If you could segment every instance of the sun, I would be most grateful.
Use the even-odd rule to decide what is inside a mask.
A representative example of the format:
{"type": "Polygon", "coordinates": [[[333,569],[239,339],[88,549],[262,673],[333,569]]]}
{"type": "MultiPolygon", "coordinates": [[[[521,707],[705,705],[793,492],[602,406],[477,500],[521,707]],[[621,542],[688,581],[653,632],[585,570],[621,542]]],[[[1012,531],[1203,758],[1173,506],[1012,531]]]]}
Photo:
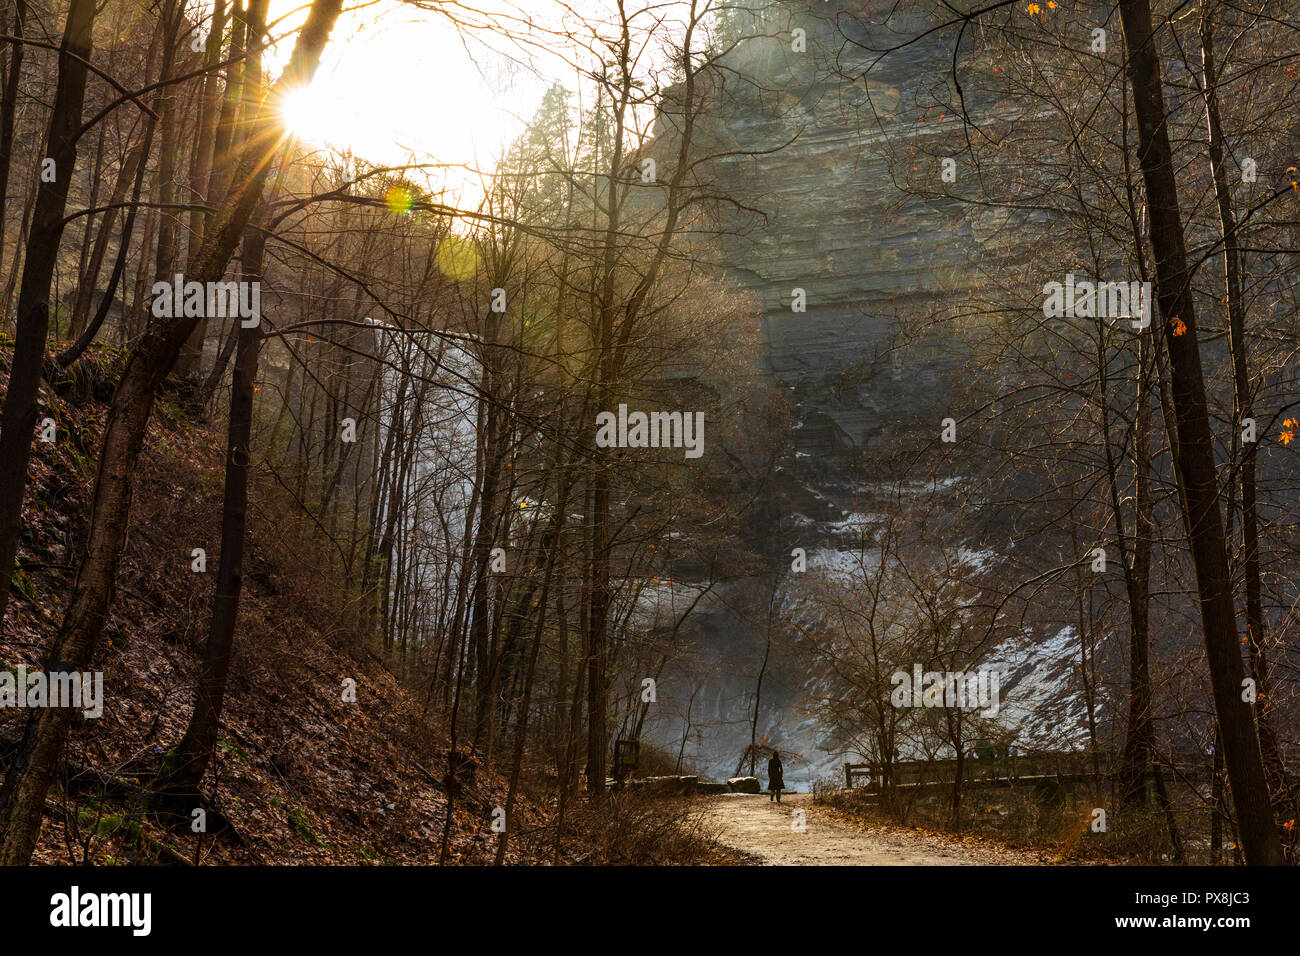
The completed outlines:
{"type": "Polygon", "coordinates": [[[354,150],[361,131],[344,115],[340,115],[337,102],[333,103],[327,93],[320,85],[315,84],[287,92],[281,106],[281,114],[286,128],[289,133],[308,143],[331,146],[341,150],[354,150]]]}
{"type": "Polygon", "coordinates": [[[541,79],[523,74],[503,86],[487,77],[481,61],[492,63],[492,58],[477,50],[472,57],[457,29],[440,20],[404,17],[397,6],[392,16],[362,15],[337,32],[310,84],[287,93],[279,107],[286,130],[304,147],[352,154],[360,164],[394,167],[414,163],[438,164],[412,177],[433,192],[459,197],[460,204],[476,205],[482,189],[481,181],[507,144],[519,133],[546,86],[541,79]]]}

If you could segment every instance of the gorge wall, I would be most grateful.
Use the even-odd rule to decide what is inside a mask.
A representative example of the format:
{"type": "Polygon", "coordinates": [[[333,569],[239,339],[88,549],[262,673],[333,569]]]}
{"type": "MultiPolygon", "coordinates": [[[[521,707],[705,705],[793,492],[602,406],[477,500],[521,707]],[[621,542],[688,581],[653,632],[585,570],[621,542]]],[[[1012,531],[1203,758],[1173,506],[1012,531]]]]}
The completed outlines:
{"type": "MultiPolygon", "coordinates": [[[[910,195],[898,186],[912,164],[934,164],[931,157],[918,158],[932,143],[961,129],[958,117],[935,104],[947,98],[955,38],[951,31],[933,33],[880,59],[874,53],[923,33],[930,24],[912,8],[877,2],[802,0],[765,6],[764,19],[724,57],[715,84],[706,138],[709,153],[732,153],[710,164],[719,192],[736,201],[722,207],[724,270],[762,303],[766,363],[800,405],[799,451],[819,458],[849,448],[872,448],[897,426],[934,412],[961,357],[909,348],[897,334],[900,314],[920,315],[957,300],[979,277],[980,241],[989,228],[978,206],[942,197],[910,195]],[[792,311],[794,289],[805,290],[806,312],[792,311]]],[[[966,104],[974,113],[992,106],[978,100],[966,104]]]]}
{"type": "MultiPolygon", "coordinates": [[[[765,531],[788,554],[791,541],[808,548],[809,567],[832,568],[873,534],[872,486],[852,477],[851,456],[883,457],[915,428],[933,437],[963,370],[964,353],[952,340],[927,345],[905,331],[939,311],[965,305],[988,279],[992,249],[1013,227],[1005,213],[940,195],[941,144],[963,138],[963,119],[950,107],[955,31],[924,32],[933,25],[912,7],[878,0],[794,0],[769,4],[739,30],[743,35],[710,78],[700,141],[720,202],[721,270],[755,299],[761,312],[764,366],[785,387],[796,409],[795,468],[780,480],[783,521],[765,531]],[[806,311],[791,308],[797,288],[806,296],[806,311]],[[875,52],[901,45],[882,60],[875,52]],[[929,174],[928,188],[911,188],[929,174]]],[[[714,777],[729,775],[750,740],[757,677],[766,652],[762,628],[733,610],[750,582],[727,582],[719,590],[722,600],[704,602],[688,628],[696,649],[695,668],[668,675],[659,713],[647,730],[665,747],[714,777]]],[[[1085,726],[1081,700],[1071,686],[1077,662],[1077,633],[1061,629],[1026,635],[999,649],[996,664],[1016,702],[1007,714],[1021,740],[1069,749],[1085,726]]],[[[757,735],[787,754],[787,781],[803,788],[852,755],[818,723],[816,702],[827,694],[794,641],[773,654],[763,680],[757,735]]],[[[1015,120],[1007,105],[983,98],[972,85],[964,101],[972,120],[991,125],[1015,120]]],[[[968,41],[956,61],[959,76],[992,66],[968,41]]],[[[672,106],[661,113],[656,138],[673,136],[672,106]]],[[[786,574],[781,589],[796,593],[803,585],[800,575],[786,574]]]]}

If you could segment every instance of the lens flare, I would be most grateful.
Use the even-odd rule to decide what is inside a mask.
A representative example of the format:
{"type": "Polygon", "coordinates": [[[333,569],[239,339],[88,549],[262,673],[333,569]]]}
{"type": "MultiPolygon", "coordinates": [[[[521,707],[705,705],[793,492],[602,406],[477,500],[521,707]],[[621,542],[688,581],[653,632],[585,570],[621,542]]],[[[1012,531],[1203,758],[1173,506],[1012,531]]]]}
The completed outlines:
{"type": "Polygon", "coordinates": [[[388,210],[396,215],[408,215],[413,207],[414,199],[413,191],[406,187],[398,185],[390,188],[387,192],[385,198],[385,205],[388,210]]]}
{"type": "Polygon", "coordinates": [[[440,243],[436,255],[436,263],[439,270],[444,276],[455,281],[461,281],[472,277],[478,269],[479,259],[477,248],[471,240],[458,236],[449,236],[440,243]]]}

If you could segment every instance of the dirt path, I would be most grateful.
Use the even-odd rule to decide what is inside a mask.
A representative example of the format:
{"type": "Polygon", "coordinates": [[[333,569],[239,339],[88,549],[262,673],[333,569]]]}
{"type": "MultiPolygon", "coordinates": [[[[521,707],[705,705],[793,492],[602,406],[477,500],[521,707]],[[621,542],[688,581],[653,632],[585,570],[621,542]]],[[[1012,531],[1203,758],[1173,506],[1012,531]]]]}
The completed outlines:
{"type": "Polygon", "coordinates": [[[1035,865],[1041,862],[1035,854],[998,847],[970,845],[938,835],[893,827],[861,828],[834,820],[813,804],[810,794],[786,794],[781,805],[770,803],[767,794],[759,795],[727,795],[713,798],[705,812],[708,822],[718,824],[722,844],[752,856],[767,865],[859,865],[882,866],[1035,865]],[[792,825],[797,811],[803,810],[805,830],[799,833],[792,825]]]}

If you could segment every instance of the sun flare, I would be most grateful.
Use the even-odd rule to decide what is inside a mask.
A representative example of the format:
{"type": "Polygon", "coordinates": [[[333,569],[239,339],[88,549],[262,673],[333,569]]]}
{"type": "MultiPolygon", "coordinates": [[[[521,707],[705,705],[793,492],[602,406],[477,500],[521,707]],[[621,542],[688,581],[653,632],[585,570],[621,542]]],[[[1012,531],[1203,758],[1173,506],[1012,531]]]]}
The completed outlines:
{"type": "Polygon", "coordinates": [[[393,166],[414,163],[444,164],[444,168],[426,174],[431,187],[459,195],[461,203],[473,204],[481,194],[480,171],[489,172],[501,151],[521,132],[544,87],[535,77],[483,76],[482,57],[471,58],[456,31],[437,21],[400,21],[396,16],[356,23],[344,41],[330,47],[311,85],[287,93],[280,109],[287,129],[302,145],[353,154],[360,163],[393,166]]]}
{"type": "Polygon", "coordinates": [[[341,150],[353,150],[361,136],[361,131],[345,117],[341,117],[322,93],[319,87],[310,86],[291,91],[285,97],[281,111],[287,130],[300,139],[312,143],[332,146],[341,150]]]}

